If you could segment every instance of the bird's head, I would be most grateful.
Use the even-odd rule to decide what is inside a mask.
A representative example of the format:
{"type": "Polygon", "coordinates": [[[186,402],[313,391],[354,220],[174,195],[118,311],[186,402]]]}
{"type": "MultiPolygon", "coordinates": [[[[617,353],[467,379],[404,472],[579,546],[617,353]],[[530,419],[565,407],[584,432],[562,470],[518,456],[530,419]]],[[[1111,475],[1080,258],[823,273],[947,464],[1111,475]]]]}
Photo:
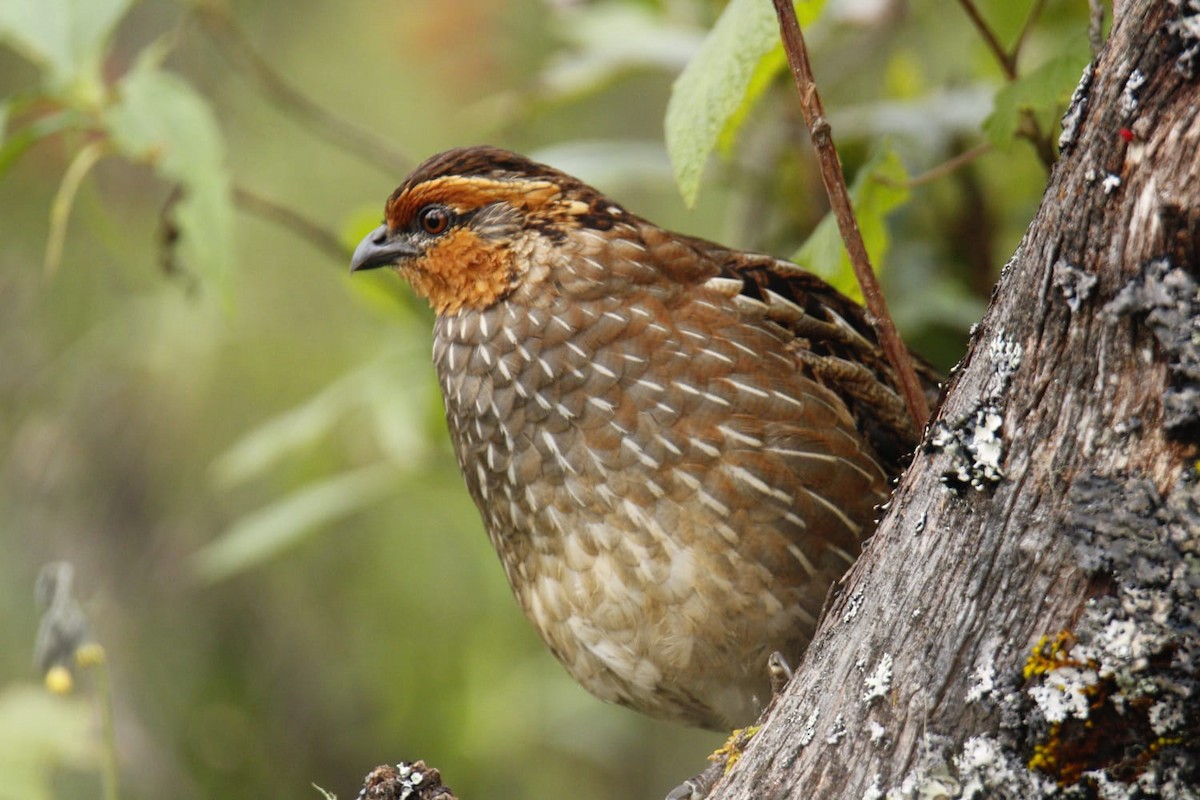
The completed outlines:
{"type": "Polygon", "coordinates": [[[361,240],[352,257],[351,271],[391,266],[408,280],[440,316],[468,309],[484,309],[505,298],[527,279],[547,247],[560,246],[573,230],[584,227],[607,231],[625,211],[595,190],[571,176],[508,151],[487,147],[453,149],[433,156],[417,167],[391,195],[385,206],[384,223],[361,240]]]}

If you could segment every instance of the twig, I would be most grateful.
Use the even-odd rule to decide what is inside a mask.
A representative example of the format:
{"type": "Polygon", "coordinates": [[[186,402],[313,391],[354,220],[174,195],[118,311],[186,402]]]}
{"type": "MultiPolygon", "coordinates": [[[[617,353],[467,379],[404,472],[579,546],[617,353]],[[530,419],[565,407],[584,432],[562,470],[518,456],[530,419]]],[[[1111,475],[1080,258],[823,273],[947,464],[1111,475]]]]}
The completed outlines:
{"type": "Polygon", "coordinates": [[[338,262],[345,262],[349,257],[349,252],[335,234],[319,224],[312,221],[290,208],[239,186],[234,186],[234,202],[245,211],[277,224],[298,234],[318,249],[328,254],[338,262]]]}
{"type": "Polygon", "coordinates": [[[44,262],[44,274],[51,278],[57,271],[61,264],[70,213],[79,188],[84,178],[96,164],[109,150],[108,140],[96,140],[83,147],[69,165],[52,203],[50,218],[50,228],[44,262]]]}
{"type": "Polygon", "coordinates": [[[984,19],[972,0],[958,0],[960,4],[971,20],[998,62],[1008,81],[1012,81],[1016,79],[1015,59],[1004,49],[994,32],[984,19]]]}
{"type": "MultiPolygon", "coordinates": [[[[344,269],[352,252],[327,228],[311,220],[287,206],[257,194],[243,187],[234,185],[234,203],[245,211],[267,221],[272,222],[292,231],[305,239],[317,249],[329,255],[344,269]]],[[[398,299],[406,307],[420,314],[427,313],[428,306],[413,291],[401,291],[398,299]]]]}
{"type": "Polygon", "coordinates": [[[286,81],[261,57],[247,38],[225,12],[210,3],[198,3],[195,8],[199,22],[211,35],[223,55],[246,73],[265,95],[280,109],[294,117],[315,134],[354,153],[366,161],[383,167],[392,173],[401,175],[411,171],[414,161],[381,137],[347,121],[319,105],[286,81]]]}
{"type": "MultiPolygon", "coordinates": [[[[1045,0],[1036,0],[1031,8],[1021,31],[1011,50],[1005,49],[972,0],[958,0],[960,4],[995,57],[1007,81],[1011,83],[1017,79],[1017,61],[1022,47],[1030,29],[1040,14],[1045,0]]],[[[1054,145],[1050,138],[1043,133],[1035,115],[1030,109],[1023,109],[1020,114],[1022,123],[1017,133],[1031,142],[1044,167],[1048,170],[1052,167],[1056,160],[1054,145]]]]}
{"type": "Polygon", "coordinates": [[[1045,0],[1035,0],[1035,1],[1028,14],[1020,32],[1009,51],[1009,58],[1015,72],[1018,62],[1020,53],[1031,29],[1043,10],[1045,4],[1045,0]]]}
{"type": "Polygon", "coordinates": [[[932,182],[951,173],[968,164],[992,150],[992,143],[984,142],[951,158],[912,178],[902,181],[894,180],[882,175],[873,176],[875,181],[887,185],[902,188],[912,188],[932,182]]]}
{"type": "Polygon", "coordinates": [[[853,268],[864,296],[871,321],[883,350],[896,373],[900,388],[916,430],[921,432],[929,416],[928,407],[907,351],[897,332],[872,267],[853,212],[839,157],[833,142],[830,129],[817,88],[792,0],[773,0],[780,25],[785,52],[799,93],[801,107],[819,163],[824,184],[853,268]]]}

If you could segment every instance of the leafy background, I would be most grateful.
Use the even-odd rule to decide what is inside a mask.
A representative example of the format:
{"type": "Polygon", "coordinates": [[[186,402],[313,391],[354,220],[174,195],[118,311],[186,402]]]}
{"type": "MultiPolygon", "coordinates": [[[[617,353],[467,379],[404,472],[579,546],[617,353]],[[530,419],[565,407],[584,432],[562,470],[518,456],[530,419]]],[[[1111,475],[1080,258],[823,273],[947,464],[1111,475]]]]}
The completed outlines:
{"type": "MultiPolygon", "coordinates": [[[[579,175],[661,224],[740,246],[796,256],[849,290],[836,233],[831,228],[766,1],[408,0],[402,3],[3,0],[0,9],[0,542],[0,798],[96,798],[101,758],[92,679],[84,672],[72,696],[49,695],[30,665],[38,620],[32,585],[42,563],[65,558],[76,565],[79,596],[110,665],[123,797],[317,797],[311,782],[352,798],[365,771],[379,762],[427,758],[463,798],[659,796],[701,764],[720,737],[663,725],[593,700],[566,677],[519,615],[452,461],[428,355],[430,316],[390,274],[346,275],[349,248],[376,223],[388,192],[420,158],[449,146],[487,141],[524,151],[579,175]]],[[[928,357],[949,367],[1039,200],[1046,169],[1022,131],[1055,141],[1058,115],[1088,57],[1084,4],[990,0],[977,6],[1007,48],[1035,12],[1011,80],[955,1],[831,0],[801,3],[817,73],[869,240],[902,331],[928,357]],[[909,186],[907,180],[972,149],[988,151],[956,171],[909,186]]]]}

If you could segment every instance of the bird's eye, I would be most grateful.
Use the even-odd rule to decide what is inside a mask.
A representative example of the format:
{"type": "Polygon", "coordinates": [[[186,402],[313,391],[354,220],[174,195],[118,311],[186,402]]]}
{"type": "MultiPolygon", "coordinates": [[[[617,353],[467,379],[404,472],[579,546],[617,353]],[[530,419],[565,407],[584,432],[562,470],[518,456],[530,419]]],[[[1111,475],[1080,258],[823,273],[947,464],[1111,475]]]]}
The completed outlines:
{"type": "Polygon", "coordinates": [[[417,215],[417,221],[423,231],[434,236],[442,234],[449,228],[453,218],[452,212],[443,205],[429,205],[421,209],[417,215]]]}

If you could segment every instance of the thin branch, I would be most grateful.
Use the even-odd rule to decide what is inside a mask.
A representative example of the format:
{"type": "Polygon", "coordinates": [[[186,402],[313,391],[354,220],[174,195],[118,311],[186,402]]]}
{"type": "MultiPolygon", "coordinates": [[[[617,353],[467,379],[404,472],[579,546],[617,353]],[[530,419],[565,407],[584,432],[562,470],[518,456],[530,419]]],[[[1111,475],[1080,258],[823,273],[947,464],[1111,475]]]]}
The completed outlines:
{"type": "Polygon", "coordinates": [[[1019,56],[1026,40],[1036,21],[1040,16],[1045,4],[1045,0],[1035,0],[1035,1],[1028,14],[1020,32],[1009,51],[1009,61],[1013,66],[1015,72],[1019,60],[1019,56]]]}
{"type": "Polygon", "coordinates": [[[261,218],[277,224],[297,234],[318,249],[331,256],[335,261],[344,262],[349,258],[349,252],[336,235],[322,225],[314,222],[288,207],[257,194],[243,187],[234,186],[234,201],[242,209],[261,218]]]}
{"type": "MultiPolygon", "coordinates": [[[[1017,62],[1019,54],[1030,29],[1040,14],[1045,0],[1035,0],[1018,38],[1010,51],[1006,51],[994,32],[980,13],[973,0],[958,0],[960,4],[972,22],[997,61],[1007,81],[1011,83],[1017,79],[1017,62]]],[[[1017,134],[1030,141],[1047,172],[1057,160],[1052,139],[1043,133],[1034,113],[1028,109],[1021,111],[1022,125],[1017,134]]]]}
{"type": "MultiPolygon", "coordinates": [[[[351,252],[333,232],[289,207],[240,186],[234,185],[234,203],[248,213],[278,225],[293,232],[310,243],[317,249],[327,254],[344,269],[349,259],[351,252]]],[[[398,295],[399,301],[406,307],[419,314],[428,314],[428,305],[410,290],[403,290],[398,295]]]]}
{"type": "Polygon", "coordinates": [[[339,147],[345,148],[369,163],[378,165],[395,174],[406,174],[415,162],[387,140],[342,118],[319,105],[289,83],[262,57],[226,12],[209,3],[200,3],[195,6],[197,17],[202,27],[210,33],[220,52],[251,79],[268,99],[284,112],[292,116],[310,131],[339,147]]]}
{"type": "Polygon", "coordinates": [[[74,201],[83,180],[100,159],[110,151],[110,143],[106,140],[96,140],[82,147],[68,167],[52,203],[50,217],[50,228],[43,265],[45,275],[50,278],[56,273],[61,264],[70,213],[74,205],[74,201]]]}
{"type": "Polygon", "coordinates": [[[800,96],[800,104],[816,153],[827,193],[853,268],[865,299],[870,318],[885,354],[896,373],[900,388],[916,430],[922,431],[929,416],[927,403],[916,376],[907,350],[897,332],[872,267],[853,212],[839,156],[833,143],[830,127],[816,86],[803,37],[791,0],[773,0],[780,25],[785,52],[800,96]]]}
{"type": "Polygon", "coordinates": [[[1001,44],[992,29],[984,19],[972,0],[958,0],[960,4],[971,20],[998,62],[1008,81],[1014,81],[1017,76],[1014,60],[1001,44]]]}
{"type": "Polygon", "coordinates": [[[894,180],[882,175],[874,176],[874,180],[885,185],[901,188],[914,188],[934,181],[952,173],[992,150],[992,143],[984,142],[951,158],[912,178],[902,181],[894,180]]]}

